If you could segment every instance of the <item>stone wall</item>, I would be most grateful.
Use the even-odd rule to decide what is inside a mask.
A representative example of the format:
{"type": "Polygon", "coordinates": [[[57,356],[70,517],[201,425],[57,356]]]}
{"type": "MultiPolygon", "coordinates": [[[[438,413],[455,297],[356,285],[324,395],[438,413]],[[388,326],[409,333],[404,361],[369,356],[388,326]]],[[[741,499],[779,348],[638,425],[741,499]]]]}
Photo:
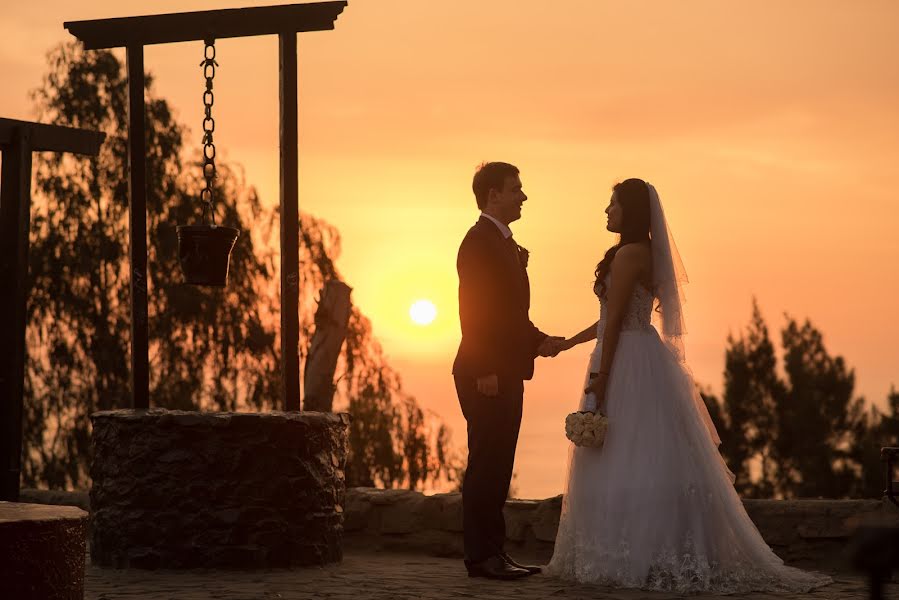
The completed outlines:
{"type": "Polygon", "coordinates": [[[92,414],[91,559],[96,564],[115,567],[166,568],[216,567],[221,568],[257,568],[317,564],[340,560],[343,519],[344,481],[349,417],[343,414],[304,412],[234,413],[200,413],[156,409],[107,411],[92,414]]]}
{"type": "MultiPolygon", "coordinates": [[[[444,556],[462,557],[462,507],[460,494],[442,494],[427,496],[411,491],[356,488],[348,490],[345,529],[347,546],[409,551],[444,556]]],[[[899,510],[887,501],[873,500],[743,500],[747,512],[773,550],[788,563],[827,569],[841,569],[846,567],[844,548],[858,526],[872,523],[899,526],[899,510]]],[[[505,509],[508,551],[545,562],[551,556],[561,509],[561,495],[545,500],[508,500],[505,509]]]]}
{"type": "MultiPolygon", "coordinates": [[[[406,490],[384,490],[369,488],[353,488],[346,491],[343,531],[344,547],[355,549],[381,549],[450,557],[462,557],[462,513],[461,496],[457,493],[428,495],[406,490]]],[[[776,553],[788,562],[799,566],[841,570],[845,568],[844,549],[857,527],[868,523],[899,527],[899,510],[886,500],[806,500],[743,500],[747,512],[776,553]]],[[[543,500],[509,500],[505,509],[509,550],[514,554],[534,560],[545,561],[551,556],[561,508],[561,496],[543,500]]],[[[84,493],[23,490],[22,501],[38,503],[82,504],[84,493]]]]}

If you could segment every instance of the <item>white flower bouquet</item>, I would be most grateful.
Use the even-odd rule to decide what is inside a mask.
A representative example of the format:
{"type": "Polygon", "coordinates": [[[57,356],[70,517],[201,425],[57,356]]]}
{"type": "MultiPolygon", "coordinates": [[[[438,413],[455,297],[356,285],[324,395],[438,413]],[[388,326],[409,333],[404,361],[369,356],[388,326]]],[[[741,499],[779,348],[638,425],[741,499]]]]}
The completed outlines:
{"type": "Polygon", "coordinates": [[[580,411],[567,415],[565,422],[566,437],[576,445],[582,447],[601,448],[604,442],[609,423],[608,418],[603,415],[589,411],[580,411]]]}

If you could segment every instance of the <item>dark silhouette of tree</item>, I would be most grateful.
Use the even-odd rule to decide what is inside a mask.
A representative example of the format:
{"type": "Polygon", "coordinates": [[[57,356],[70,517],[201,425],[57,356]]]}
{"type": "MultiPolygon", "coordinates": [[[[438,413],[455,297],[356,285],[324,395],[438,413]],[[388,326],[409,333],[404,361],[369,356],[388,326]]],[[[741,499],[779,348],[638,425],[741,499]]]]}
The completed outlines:
{"type": "Polygon", "coordinates": [[[738,337],[728,336],[725,358],[725,375],[722,414],[726,424],[720,433],[722,440],[722,451],[736,477],[735,487],[741,494],[758,497],[769,497],[774,492],[771,482],[776,479],[777,464],[773,446],[776,433],[777,408],[786,390],[776,373],[776,357],[767,327],[754,299],[751,322],[744,333],[738,337]],[[756,465],[761,472],[759,477],[751,477],[752,465],[756,465]]]}
{"type": "Polygon", "coordinates": [[[892,387],[887,398],[887,410],[884,414],[875,406],[870,407],[864,417],[857,422],[849,452],[853,461],[861,466],[859,475],[855,482],[852,496],[857,497],[877,498],[882,496],[886,486],[884,465],[880,459],[880,448],[885,447],[899,447],[899,392],[892,387]]]}
{"type": "MultiPolygon", "coordinates": [[[[49,71],[34,98],[41,121],[104,131],[108,137],[97,159],[48,154],[38,155],[31,237],[27,344],[24,483],[59,488],[86,486],[91,415],[92,411],[125,407],[129,396],[129,333],[126,80],[120,61],[109,51],[84,52],[75,44],[59,47],[49,55],[49,71]]],[[[146,77],[147,203],[151,401],[154,406],[191,410],[270,410],[279,398],[279,274],[275,246],[279,215],[263,206],[253,188],[245,184],[239,168],[219,162],[215,193],[218,222],[242,229],[232,254],[230,283],[223,289],[183,285],[178,265],[175,225],[200,221],[199,192],[203,185],[198,152],[195,160],[185,161],[184,127],[175,120],[167,101],[154,95],[152,77],[146,77]]],[[[356,412],[351,431],[351,475],[377,484],[419,486],[448,475],[435,458],[451,454],[449,440],[433,418],[424,419],[414,400],[403,393],[399,378],[386,362],[367,320],[354,306],[349,334],[340,360],[337,406],[356,412]]],[[[300,247],[301,361],[314,329],[315,296],[327,279],[340,276],[334,264],[341,249],[337,229],[307,214],[301,214],[300,247]]]]}
{"type": "Polygon", "coordinates": [[[854,371],[847,367],[842,357],[830,355],[824,345],[822,334],[807,320],[801,324],[788,316],[788,322],[782,332],[783,358],[788,384],[786,397],[778,406],[779,427],[776,447],[781,469],[778,479],[778,490],[786,497],[839,497],[851,495],[862,466],[852,457],[851,449],[856,436],[865,429],[865,411],[863,398],[853,399],[855,380],[854,371]]]}
{"type": "Polygon", "coordinates": [[[889,412],[881,416],[878,411],[878,432],[884,442],[882,446],[899,446],[899,391],[892,387],[887,400],[887,404],[889,412]]]}
{"type": "Polygon", "coordinates": [[[866,409],[864,398],[853,398],[855,382],[854,373],[840,356],[833,356],[826,350],[822,333],[808,320],[802,323],[789,316],[781,333],[784,377],[779,376],[774,346],[758,307],[754,301],[752,318],[746,330],[739,336],[729,336],[726,355],[724,400],[712,410],[714,418],[721,422],[722,453],[737,476],[736,488],[740,494],[751,497],[842,497],[879,496],[879,448],[890,440],[899,441],[899,400],[893,392],[890,398],[891,414],[885,418],[874,408],[866,409]]]}

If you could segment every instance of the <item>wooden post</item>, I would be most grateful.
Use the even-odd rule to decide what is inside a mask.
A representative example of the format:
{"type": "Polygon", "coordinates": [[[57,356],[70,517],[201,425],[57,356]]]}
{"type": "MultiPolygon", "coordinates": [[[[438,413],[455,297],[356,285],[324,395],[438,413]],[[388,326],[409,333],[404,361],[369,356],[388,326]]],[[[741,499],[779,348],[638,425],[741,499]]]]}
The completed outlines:
{"type": "Polygon", "coordinates": [[[129,95],[128,116],[129,212],[129,247],[131,271],[131,367],[132,408],[149,408],[148,320],[147,277],[146,175],[144,81],[144,65],[143,46],[138,43],[127,46],[126,55],[129,95]]]}
{"type": "Polygon", "coordinates": [[[304,370],[304,387],[303,410],[310,411],[333,412],[334,380],[335,371],[341,348],[345,340],[351,309],[350,295],[352,289],[345,283],[336,279],[330,279],[324,286],[315,316],[315,330],[310,346],[304,370]]]}
{"type": "Polygon", "coordinates": [[[9,119],[0,118],[0,149],[3,153],[0,193],[0,501],[18,501],[21,469],[25,363],[27,354],[25,342],[27,313],[30,223],[32,152],[39,151],[70,152],[81,154],[96,155],[105,136],[94,132],[9,119]]]}
{"type": "Polygon", "coordinates": [[[280,197],[281,301],[282,399],[282,408],[287,411],[300,411],[299,368],[299,308],[298,304],[299,288],[299,221],[298,198],[298,97],[297,74],[297,35],[295,31],[279,33],[280,165],[280,197]]]}
{"type": "Polygon", "coordinates": [[[26,128],[19,128],[11,145],[4,148],[0,192],[0,458],[3,462],[0,477],[0,500],[17,502],[19,495],[22,448],[22,417],[23,411],[27,288],[32,153],[30,135],[26,128]]]}

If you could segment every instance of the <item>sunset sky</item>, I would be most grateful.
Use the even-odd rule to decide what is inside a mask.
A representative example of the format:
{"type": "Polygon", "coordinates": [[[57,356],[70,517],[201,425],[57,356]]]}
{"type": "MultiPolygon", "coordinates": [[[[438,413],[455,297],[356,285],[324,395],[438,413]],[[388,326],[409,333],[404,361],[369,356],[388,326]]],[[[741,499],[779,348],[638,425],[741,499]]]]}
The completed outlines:
{"type": "MultiPolygon", "coordinates": [[[[810,319],[824,332],[828,350],[844,356],[857,373],[857,393],[882,406],[893,382],[899,386],[899,322],[895,315],[899,286],[899,219],[896,215],[899,156],[899,4],[894,1],[682,1],[352,0],[332,31],[299,36],[300,206],[340,228],[344,253],[337,264],[411,393],[453,426],[457,443],[464,443],[465,426],[454,395],[450,367],[458,340],[455,259],[459,241],[478,215],[469,183],[478,162],[499,159],[519,165],[528,201],[513,228],[517,241],[529,249],[533,321],[549,334],[572,335],[597,319],[598,306],[591,290],[594,265],[614,239],[604,228],[604,211],[613,183],[628,177],[646,178],[658,188],[689,275],[687,357],[699,383],[721,393],[726,336],[746,326],[756,296],[777,342],[785,314],[810,319]],[[410,320],[409,307],[421,298],[437,306],[437,319],[425,327],[410,320]]],[[[278,203],[277,38],[220,40],[215,88],[216,144],[221,155],[245,166],[247,182],[258,188],[264,202],[278,203]]],[[[62,21],[252,5],[249,1],[145,0],[129,2],[57,0],[7,4],[0,20],[0,117],[34,118],[28,92],[40,84],[48,50],[69,38],[62,21]]],[[[516,467],[519,496],[542,497],[560,493],[565,464],[564,415],[575,407],[589,349],[585,344],[554,360],[539,359],[535,379],[526,387],[524,420],[516,467]]],[[[199,149],[202,111],[201,42],[147,47],[146,67],[155,77],[157,93],[171,101],[199,149]]]]}

